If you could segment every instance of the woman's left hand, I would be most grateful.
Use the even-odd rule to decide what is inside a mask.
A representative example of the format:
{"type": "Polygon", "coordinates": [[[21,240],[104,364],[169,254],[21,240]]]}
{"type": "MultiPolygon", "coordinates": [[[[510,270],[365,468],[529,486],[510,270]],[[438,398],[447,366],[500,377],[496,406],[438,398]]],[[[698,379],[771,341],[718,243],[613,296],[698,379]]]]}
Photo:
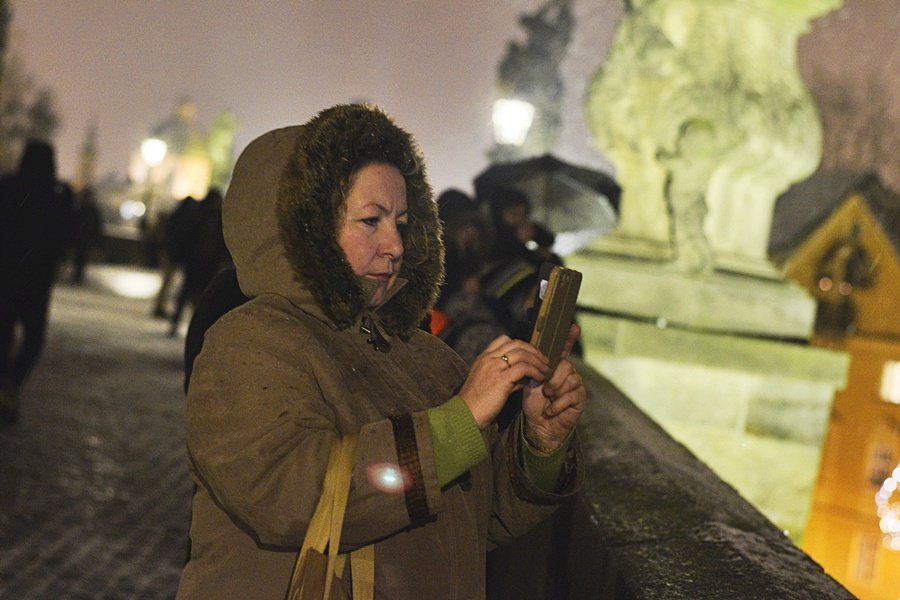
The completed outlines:
{"type": "Polygon", "coordinates": [[[580,333],[579,326],[573,324],[570,329],[562,359],[559,363],[550,380],[543,383],[532,382],[523,390],[523,411],[525,418],[525,436],[543,449],[554,450],[561,445],[575,426],[584,410],[586,399],[586,391],[581,378],[568,356],[580,333]]]}

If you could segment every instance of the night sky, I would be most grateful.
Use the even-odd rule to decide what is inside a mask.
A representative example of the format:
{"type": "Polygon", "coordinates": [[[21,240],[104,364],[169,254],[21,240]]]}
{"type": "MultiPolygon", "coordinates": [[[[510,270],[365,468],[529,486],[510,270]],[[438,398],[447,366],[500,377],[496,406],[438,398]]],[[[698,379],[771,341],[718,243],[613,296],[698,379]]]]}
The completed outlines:
{"type": "MultiPolygon", "coordinates": [[[[99,130],[98,176],[117,171],[124,178],[130,156],[152,127],[167,116],[181,96],[195,100],[200,126],[208,126],[220,110],[228,108],[237,116],[236,154],[254,138],[272,128],[303,122],[320,110],[335,103],[362,100],[378,103],[417,138],[423,149],[436,192],[452,185],[471,191],[471,181],[487,164],[486,153],[492,144],[490,114],[496,86],[496,69],[509,41],[524,38],[516,18],[541,6],[544,0],[506,0],[451,2],[428,0],[265,0],[258,2],[239,0],[11,0],[13,15],[11,48],[38,85],[51,87],[62,122],[56,138],[62,177],[74,177],[79,150],[93,121],[99,130]]],[[[845,0],[843,7],[813,24],[811,33],[801,40],[798,59],[809,86],[834,91],[836,82],[851,82],[857,93],[855,116],[876,110],[876,130],[900,132],[900,2],[896,0],[845,0]]],[[[569,55],[561,68],[567,81],[583,84],[603,61],[622,10],[622,0],[578,0],[572,3],[577,20],[569,55]]],[[[608,171],[612,169],[584,127],[581,111],[583,89],[573,84],[564,99],[564,125],[557,153],[568,160],[608,171]]],[[[900,190],[897,135],[887,137],[882,157],[874,157],[883,178],[900,190]]],[[[831,140],[840,144],[856,138],[854,119],[836,114],[831,140]]],[[[856,162],[863,153],[849,144],[839,162],[856,162]]]]}
{"type": "Polygon", "coordinates": [[[452,185],[468,188],[471,180],[487,163],[485,155],[491,144],[490,108],[494,96],[495,70],[509,40],[523,36],[516,17],[542,4],[534,0],[493,0],[489,2],[332,1],[158,0],[13,0],[12,46],[37,84],[52,88],[62,123],[56,139],[62,177],[74,177],[78,155],[92,120],[99,124],[98,175],[114,170],[125,176],[130,155],[151,127],[169,114],[176,101],[184,95],[196,101],[199,123],[206,127],[221,109],[232,109],[239,121],[236,151],[267,130],[304,121],[323,108],[342,101],[365,100],[378,103],[417,138],[426,155],[435,190],[452,185]]]}

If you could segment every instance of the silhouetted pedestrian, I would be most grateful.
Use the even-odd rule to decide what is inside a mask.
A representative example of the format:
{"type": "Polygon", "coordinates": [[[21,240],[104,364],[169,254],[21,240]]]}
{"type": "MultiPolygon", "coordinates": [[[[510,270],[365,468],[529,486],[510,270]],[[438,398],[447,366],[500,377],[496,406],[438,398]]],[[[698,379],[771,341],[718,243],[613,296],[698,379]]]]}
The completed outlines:
{"type": "Polygon", "coordinates": [[[153,316],[159,318],[171,318],[167,308],[173,285],[179,271],[183,271],[191,246],[198,221],[199,201],[188,195],[178,202],[175,209],[161,217],[157,227],[157,234],[159,238],[157,253],[157,260],[161,278],[161,285],[154,303],[153,316]]]}
{"type": "Polygon", "coordinates": [[[198,205],[197,216],[194,229],[190,234],[190,242],[185,249],[184,264],[184,275],[174,311],[171,317],[170,335],[176,335],[179,327],[184,309],[189,304],[193,307],[205,289],[213,279],[218,271],[231,263],[222,232],[222,194],[218,189],[212,188],[198,205]]]}
{"type": "Polygon", "coordinates": [[[55,150],[49,143],[31,140],[24,149],[17,172],[0,179],[0,418],[8,422],[15,421],[18,415],[18,393],[41,354],[45,341],[50,298],[58,267],[68,244],[72,242],[74,226],[74,200],[71,188],[56,178],[55,150]]]}
{"type": "Polygon", "coordinates": [[[75,196],[75,218],[74,237],[72,249],[72,282],[76,284],[83,283],[85,269],[91,249],[102,232],[102,221],[95,190],[88,185],[75,196]]]}
{"type": "Polygon", "coordinates": [[[186,394],[190,381],[194,360],[202,348],[204,336],[209,327],[225,314],[248,300],[240,288],[235,268],[231,265],[220,270],[205,289],[196,303],[190,321],[185,341],[184,356],[184,389],[186,394]]]}

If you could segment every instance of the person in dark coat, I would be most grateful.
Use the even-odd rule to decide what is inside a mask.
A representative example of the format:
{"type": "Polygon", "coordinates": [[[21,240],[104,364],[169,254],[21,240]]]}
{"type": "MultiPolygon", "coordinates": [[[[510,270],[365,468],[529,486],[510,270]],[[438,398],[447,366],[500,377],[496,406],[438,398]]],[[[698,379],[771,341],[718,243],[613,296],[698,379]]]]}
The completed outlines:
{"type": "Polygon", "coordinates": [[[199,201],[191,196],[187,196],[179,201],[173,210],[162,216],[154,229],[155,236],[158,241],[157,257],[161,278],[161,284],[155,300],[152,315],[157,318],[167,319],[172,318],[167,310],[177,273],[183,270],[197,224],[199,209],[199,201]]]}
{"type": "Polygon", "coordinates": [[[437,198],[438,215],[442,225],[445,248],[445,277],[436,306],[440,310],[445,299],[466,285],[468,280],[478,275],[478,271],[482,268],[490,250],[491,240],[490,226],[487,220],[482,214],[479,204],[462,191],[451,188],[441,193],[437,198]]]}
{"type": "Polygon", "coordinates": [[[95,190],[88,185],[75,196],[75,221],[74,236],[72,248],[72,282],[79,285],[83,283],[85,269],[91,249],[102,232],[102,221],[95,190]]]}
{"type": "Polygon", "coordinates": [[[198,299],[191,317],[185,341],[184,356],[184,391],[187,391],[193,369],[194,360],[202,348],[205,333],[213,323],[231,310],[247,301],[248,297],[241,291],[234,266],[229,265],[217,273],[198,299]]]}
{"type": "MultiPolygon", "coordinates": [[[[224,315],[209,328],[194,363],[185,406],[185,429],[191,478],[197,486],[192,505],[191,556],[182,573],[177,598],[283,599],[326,472],[327,447],[338,435],[360,435],[341,539],[348,549],[374,545],[374,589],[378,598],[440,597],[450,589],[459,598],[484,598],[485,557],[488,547],[519,535],[553,512],[554,506],[577,492],[584,471],[574,428],[587,397],[572,362],[551,374],[542,368],[546,360],[529,344],[501,336],[469,367],[449,347],[418,328],[437,296],[443,269],[441,231],[422,157],[412,137],[376,107],[343,104],[323,111],[305,124],[272,130],[251,142],[238,159],[224,206],[225,237],[235,262],[240,288],[251,299],[224,315]],[[493,419],[526,375],[535,383],[523,391],[522,413],[504,432],[493,419]]],[[[569,344],[579,332],[572,327],[569,344]]]]}
{"type": "Polygon", "coordinates": [[[7,422],[15,421],[18,415],[18,392],[35,365],[44,347],[51,293],[59,265],[67,246],[72,242],[74,227],[74,196],[70,187],[56,178],[55,148],[43,141],[29,141],[24,150],[16,173],[0,178],[0,418],[7,422]]]}
{"type": "Polygon", "coordinates": [[[545,261],[563,264],[561,258],[552,251],[556,236],[545,227],[531,219],[531,201],[525,193],[515,188],[504,188],[493,193],[490,199],[496,236],[492,255],[495,260],[501,261],[516,257],[523,258],[538,266],[545,261]]]}
{"type": "Polygon", "coordinates": [[[170,335],[176,335],[186,306],[195,306],[202,293],[221,269],[232,263],[225,244],[222,229],[222,194],[217,188],[211,188],[198,206],[194,230],[191,233],[190,244],[186,247],[184,257],[184,276],[170,324],[170,335]]]}

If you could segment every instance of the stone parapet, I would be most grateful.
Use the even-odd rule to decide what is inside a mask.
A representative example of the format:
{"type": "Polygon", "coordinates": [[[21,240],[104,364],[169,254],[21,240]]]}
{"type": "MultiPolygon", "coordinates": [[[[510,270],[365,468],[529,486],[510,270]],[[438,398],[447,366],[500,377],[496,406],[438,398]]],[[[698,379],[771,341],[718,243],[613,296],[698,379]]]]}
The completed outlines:
{"type": "Polygon", "coordinates": [[[611,383],[587,365],[579,365],[589,391],[588,406],[579,427],[587,465],[585,486],[576,500],[563,508],[555,517],[524,538],[491,554],[488,584],[489,598],[660,599],[752,599],[807,600],[850,599],[854,597],[788,538],[784,533],[686,448],[670,436],[611,383]]]}

